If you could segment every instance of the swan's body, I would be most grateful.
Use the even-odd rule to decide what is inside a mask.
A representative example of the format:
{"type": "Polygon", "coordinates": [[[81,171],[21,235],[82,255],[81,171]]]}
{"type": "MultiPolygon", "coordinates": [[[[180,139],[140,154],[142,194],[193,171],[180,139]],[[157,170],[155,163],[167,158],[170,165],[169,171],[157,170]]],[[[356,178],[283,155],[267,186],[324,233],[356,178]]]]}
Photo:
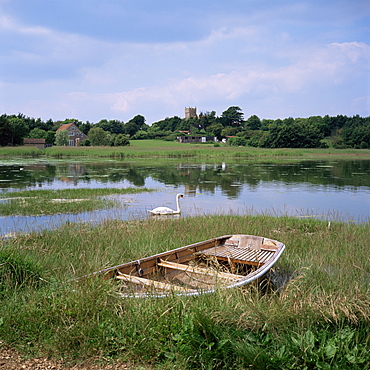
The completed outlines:
{"type": "Polygon", "coordinates": [[[177,209],[175,210],[172,209],[167,207],[158,207],[152,210],[147,211],[154,215],[163,215],[180,214],[181,211],[179,202],[179,198],[183,198],[184,197],[183,194],[177,194],[176,197],[176,201],[177,209]]]}

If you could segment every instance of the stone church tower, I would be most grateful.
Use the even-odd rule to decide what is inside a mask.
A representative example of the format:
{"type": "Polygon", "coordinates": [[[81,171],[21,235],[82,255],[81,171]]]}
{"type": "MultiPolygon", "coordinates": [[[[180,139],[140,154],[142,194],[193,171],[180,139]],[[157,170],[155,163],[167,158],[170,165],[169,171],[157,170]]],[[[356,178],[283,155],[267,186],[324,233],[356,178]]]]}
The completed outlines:
{"type": "Polygon", "coordinates": [[[185,119],[188,119],[193,117],[197,117],[196,108],[194,107],[195,108],[190,107],[186,107],[188,108],[185,108],[185,119]]]}

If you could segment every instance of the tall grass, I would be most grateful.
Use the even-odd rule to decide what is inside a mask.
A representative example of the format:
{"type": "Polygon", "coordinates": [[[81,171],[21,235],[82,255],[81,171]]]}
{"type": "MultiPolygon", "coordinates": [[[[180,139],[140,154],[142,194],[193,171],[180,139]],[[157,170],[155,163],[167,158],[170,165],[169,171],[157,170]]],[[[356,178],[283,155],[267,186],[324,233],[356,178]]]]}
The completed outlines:
{"type": "Polygon", "coordinates": [[[233,147],[225,145],[218,147],[202,144],[184,144],[159,140],[137,140],[131,142],[131,146],[121,147],[67,147],[55,146],[41,150],[36,148],[22,147],[10,147],[0,148],[0,157],[34,157],[44,156],[54,158],[94,158],[98,157],[103,158],[114,158],[118,159],[131,158],[234,158],[247,159],[291,157],[303,158],[332,156],[356,156],[356,158],[370,158],[370,150],[363,150],[347,149],[343,150],[329,149],[268,149],[248,147],[233,147]]]}
{"type": "Polygon", "coordinates": [[[12,241],[3,241],[2,250],[38,266],[42,279],[48,283],[37,287],[32,283],[2,298],[0,309],[0,336],[2,340],[32,355],[42,354],[64,359],[73,363],[86,358],[129,360],[160,369],[362,369],[370,365],[370,341],[369,326],[370,306],[368,238],[369,224],[334,223],[329,230],[325,222],[309,219],[302,220],[286,217],[261,216],[213,216],[159,220],[151,219],[126,222],[112,221],[96,226],[68,224],[57,230],[20,236],[12,241]],[[111,283],[97,279],[89,279],[77,284],[70,279],[110,266],[228,233],[245,233],[265,236],[285,242],[287,248],[271,275],[271,287],[266,290],[256,284],[242,288],[193,297],[172,296],[162,299],[119,299],[111,283]]]}
{"type": "Polygon", "coordinates": [[[341,151],[333,149],[267,149],[247,147],[233,147],[229,146],[213,147],[209,145],[199,144],[184,144],[154,140],[140,140],[136,141],[132,141],[132,145],[127,147],[52,147],[45,150],[47,156],[62,158],[79,156],[84,157],[90,157],[131,158],[159,158],[163,157],[170,158],[240,158],[249,159],[271,157],[297,157],[299,158],[312,156],[343,155],[370,156],[370,150],[343,150],[341,151]]]}
{"type": "Polygon", "coordinates": [[[45,155],[45,151],[37,148],[35,147],[20,146],[16,147],[0,147],[0,157],[39,157],[45,155]]]}

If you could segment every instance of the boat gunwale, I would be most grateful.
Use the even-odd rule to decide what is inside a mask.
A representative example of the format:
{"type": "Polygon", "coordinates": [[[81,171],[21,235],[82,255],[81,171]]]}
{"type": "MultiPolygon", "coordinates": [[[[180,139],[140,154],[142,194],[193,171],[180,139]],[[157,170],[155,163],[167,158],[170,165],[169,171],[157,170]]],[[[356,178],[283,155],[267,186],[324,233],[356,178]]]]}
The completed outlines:
{"type": "MultiPolygon", "coordinates": [[[[194,249],[190,254],[200,253],[202,252],[195,249],[204,245],[215,243],[218,241],[225,241],[233,237],[243,236],[256,237],[255,235],[241,234],[229,234],[209,239],[177,248],[139,259],[131,261],[95,272],[74,280],[78,280],[90,276],[102,275],[106,279],[113,278],[121,273],[120,269],[133,267],[131,268],[136,268],[137,277],[140,277],[140,265],[145,262],[154,261],[153,266],[157,266],[157,264],[162,259],[169,262],[173,262],[170,259],[166,260],[165,257],[169,257],[183,251],[194,249]]],[[[228,289],[242,286],[262,277],[267,273],[278,260],[285,249],[285,245],[283,243],[276,240],[265,237],[258,237],[273,243],[276,250],[270,252],[274,253],[263,263],[258,266],[256,270],[245,275],[236,280],[222,285],[222,289],[228,289]]],[[[123,293],[119,292],[118,295],[126,298],[161,298],[169,296],[169,292],[150,292],[128,293],[123,293]]],[[[190,289],[184,292],[178,291],[171,293],[179,296],[195,296],[201,294],[205,294],[214,293],[219,287],[217,286],[205,289],[190,289]]],[[[205,250],[217,247],[216,244],[215,246],[203,248],[205,250]]]]}

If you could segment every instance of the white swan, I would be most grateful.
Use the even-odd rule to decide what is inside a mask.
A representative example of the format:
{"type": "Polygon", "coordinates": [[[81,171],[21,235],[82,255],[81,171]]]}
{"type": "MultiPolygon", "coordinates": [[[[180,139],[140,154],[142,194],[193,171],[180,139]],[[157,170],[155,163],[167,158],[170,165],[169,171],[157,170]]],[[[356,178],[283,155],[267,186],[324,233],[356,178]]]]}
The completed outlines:
{"type": "Polygon", "coordinates": [[[152,210],[149,210],[147,211],[154,215],[163,215],[180,214],[181,210],[180,209],[179,198],[183,198],[184,197],[182,193],[181,195],[180,193],[176,195],[176,199],[177,209],[175,210],[170,209],[172,208],[164,207],[158,207],[152,210]]]}

